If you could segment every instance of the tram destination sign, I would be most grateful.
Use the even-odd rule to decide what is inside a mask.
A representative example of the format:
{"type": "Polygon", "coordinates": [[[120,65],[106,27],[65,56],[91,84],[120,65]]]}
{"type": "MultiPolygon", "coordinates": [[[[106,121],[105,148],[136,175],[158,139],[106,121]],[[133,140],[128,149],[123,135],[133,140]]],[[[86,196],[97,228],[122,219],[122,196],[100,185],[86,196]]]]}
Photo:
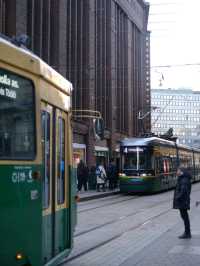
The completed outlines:
{"type": "Polygon", "coordinates": [[[0,70],[0,96],[9,97],[7,98],[15,99],[17,98],[17,94],[16,89],[19,89],[19,83],[16,75],[16,79],[13,77],[15,77],[13,74],[11,78],[6,72],[8,72],[1,69],[0,70]]]}
{"type": "Polygon", "coordinates": [[[139,147],[125,147],[124,149],[124,153],[138,152],[142,152],[145,150],[139,147]]]}

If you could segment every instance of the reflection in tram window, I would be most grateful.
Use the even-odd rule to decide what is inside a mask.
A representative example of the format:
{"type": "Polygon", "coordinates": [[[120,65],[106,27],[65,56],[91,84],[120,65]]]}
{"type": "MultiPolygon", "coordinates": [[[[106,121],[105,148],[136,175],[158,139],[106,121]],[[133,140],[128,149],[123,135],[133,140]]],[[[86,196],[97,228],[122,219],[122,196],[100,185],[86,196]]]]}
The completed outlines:
{"type": "Polygon", "coordinates": [[[0,159],[34,159],[35,153],[35,137],[34,130],[35,132],[34,109],[34,90],[33,85],[31,81],[13,73],[9,71],[0,69],[0,76],[6,76],[9,80],[13,81],[17,84],[14,88],[10,85],[1,84],[0,91],[0,159]]]}
{"type": "Polygon", "coordinates": [[[58,140],[57,149],[57,200],[58,204],[60,204],[64,203],[65,199],[65,121],[63,118],[59,117],[58,122],[58,137],[57,142],[58,140]]]}
{"type": "Polygon", "coordinates": [[[49,207],[50,199],[50,115],[48,112],[44,111],[42,111],[42,149],[43,161],[44,169],[43,188],[43,208],[46,209],[49,207]]]}

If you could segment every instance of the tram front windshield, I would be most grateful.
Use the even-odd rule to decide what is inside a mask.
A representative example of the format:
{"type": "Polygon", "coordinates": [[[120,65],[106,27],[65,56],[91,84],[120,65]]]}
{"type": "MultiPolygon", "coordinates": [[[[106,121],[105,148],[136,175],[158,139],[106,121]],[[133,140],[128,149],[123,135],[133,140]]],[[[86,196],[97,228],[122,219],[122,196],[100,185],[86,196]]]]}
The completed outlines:
{"type": "Polygon", "coordinates": [[[0,69],[0,159],[9,160],[20,160],[33,159],[35,155],[35,133],[34,96],[34,92],[33,83],[28,79],[22,77],[4,69],[0,69]]]}
{"type": "Polygon", "coordinates": [[[149,148],[133,147],[125,147],[123,151],[123,156],[122,165],[124,172],[133,172],[137,171],[150,170],[152,169],[150,151],[147,149],[149,148]]]}

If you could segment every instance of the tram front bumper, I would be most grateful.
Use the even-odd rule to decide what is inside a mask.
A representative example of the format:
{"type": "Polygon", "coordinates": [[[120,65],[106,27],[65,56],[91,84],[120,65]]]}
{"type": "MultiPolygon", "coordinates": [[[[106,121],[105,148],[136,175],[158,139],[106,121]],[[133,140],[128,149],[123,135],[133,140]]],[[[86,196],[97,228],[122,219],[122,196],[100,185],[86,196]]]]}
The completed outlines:
{"type": "Polygon", "coordinates": [[[152,192],[156,190],[156,183],[154,178],[128,178],[126,179],[120,180],[120,192],[126,193],[131,192],[152,192]]]}

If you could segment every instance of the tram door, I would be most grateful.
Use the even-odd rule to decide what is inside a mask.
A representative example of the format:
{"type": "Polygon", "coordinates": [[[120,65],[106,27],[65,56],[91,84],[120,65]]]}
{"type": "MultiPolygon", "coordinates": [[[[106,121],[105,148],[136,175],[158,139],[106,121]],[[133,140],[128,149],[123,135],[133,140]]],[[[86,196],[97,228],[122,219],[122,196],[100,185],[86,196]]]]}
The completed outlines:
{"type": "Polygon", "coordinates": [[[67,248],[69,240],[69,212],[67,212],[69,199],[67,161],[67,114],[64,112],[55,108],[48,104],[42,103],[41,119],[42,127],[42,147],[43,169],[42,196],[43,208],[42,242],[43,250],[43,263],[47,262],[58,253],[67,248]]]}

